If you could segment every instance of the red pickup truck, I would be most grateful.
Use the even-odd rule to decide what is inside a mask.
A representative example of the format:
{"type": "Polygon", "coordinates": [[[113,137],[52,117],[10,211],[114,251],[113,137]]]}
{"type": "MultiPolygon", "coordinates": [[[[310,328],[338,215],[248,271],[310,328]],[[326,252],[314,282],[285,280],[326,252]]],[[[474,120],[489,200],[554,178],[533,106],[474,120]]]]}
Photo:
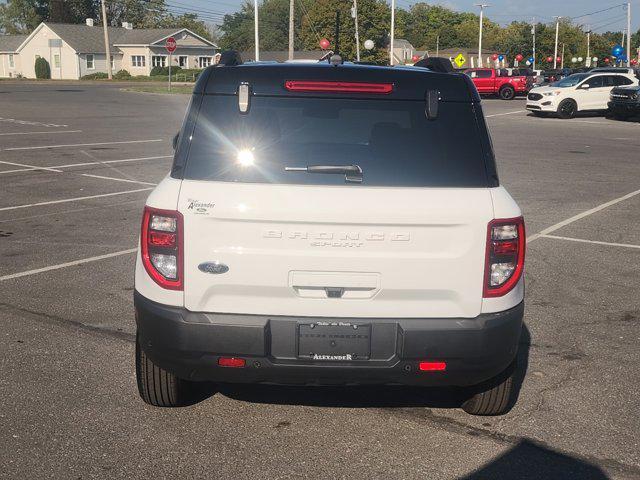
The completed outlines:
{"type": "Polygon", "coordinates": [[[498,95],[501,99],[508,100],[513,99],[517,94],[526,95],[530,89],[533,83],[532,77],[522,76],[509,76],[508,71],[504,69],[478,68],[472,68],[464,71],[472,80],[480,95],[498,95]]]}

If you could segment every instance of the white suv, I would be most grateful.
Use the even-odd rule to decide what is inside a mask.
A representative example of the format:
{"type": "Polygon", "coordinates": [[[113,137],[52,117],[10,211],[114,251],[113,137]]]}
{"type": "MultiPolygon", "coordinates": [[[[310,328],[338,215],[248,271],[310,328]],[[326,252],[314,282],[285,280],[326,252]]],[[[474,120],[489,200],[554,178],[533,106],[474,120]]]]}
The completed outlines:
{"type": "Polygon", "coordinates": [[[564,119],[573,118],[579,111],[607,111],[610,91],[615,87],[621,86],[638,85],[638,78],[629,73],[588,72],[572,74],[561,80],[545,86],[534,88],[528,93],[526,108],[538,116],[542,116],[553,113],[564,119]]]}
{"type": "Polygon", "coordinates": [[[473,414],[501,414],[510,407],[512,380],[523,317],[525,232],[520,209],[498,180],[491,143],[476,90],[466,75],[435,73],[423,68],[316,64],[255,64],[209,67],[199,78],[178,139],[172,171],[152,192],[145,206],[135,278],[135,303],[137,327],[137,374],[140,397],[154,406],[188,405],[195,382],[244,382],[306,385],[401,384],[462,387],[467,396],[462,408],[473,414]]]}

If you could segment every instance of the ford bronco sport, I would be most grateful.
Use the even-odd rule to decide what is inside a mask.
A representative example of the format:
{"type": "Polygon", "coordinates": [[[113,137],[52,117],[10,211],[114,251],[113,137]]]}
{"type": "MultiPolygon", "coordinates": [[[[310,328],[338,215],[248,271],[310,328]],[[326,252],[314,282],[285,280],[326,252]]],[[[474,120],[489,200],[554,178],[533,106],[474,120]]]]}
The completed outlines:
{"type": "Polygon", "coordinates": [[[352,65],[257,63],[207,68],[198,79],[176,144],[172,171],[150,194],[143,215],[134,294],[137,328],[136,364],[139,393],[145,402],[158,406],[186,405],[196,382],[267,383],[295,385],[394,384],[461,387],[466,396],[462,407],[471,414],[492,415],[504,413],[509,407],[513,373],[523,316],[525,231],[520,209],[498,180],[492,147],[477,91],[467,75],[434,72],[424,68],[352,65]]]}

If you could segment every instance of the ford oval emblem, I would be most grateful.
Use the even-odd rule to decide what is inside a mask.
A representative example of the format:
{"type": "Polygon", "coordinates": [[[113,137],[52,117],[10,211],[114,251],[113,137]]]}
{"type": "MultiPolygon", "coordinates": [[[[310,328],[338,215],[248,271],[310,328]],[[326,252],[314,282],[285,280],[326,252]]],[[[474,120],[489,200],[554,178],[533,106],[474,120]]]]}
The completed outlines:
{"type": "Polygon", "coordinates": [[[228,266],[219,262],[205,262],[198,265],[198,269],[203,272],[213,274],[223,274],[230,270],[228,266]]]}

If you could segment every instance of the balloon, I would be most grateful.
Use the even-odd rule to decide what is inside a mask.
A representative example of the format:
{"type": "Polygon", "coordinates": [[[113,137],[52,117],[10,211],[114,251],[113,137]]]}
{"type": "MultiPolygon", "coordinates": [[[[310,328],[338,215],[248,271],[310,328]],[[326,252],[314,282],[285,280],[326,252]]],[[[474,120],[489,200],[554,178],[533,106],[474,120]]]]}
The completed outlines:
{"type": "Polygon", "coordinates": [[[529,60],[528,60],[525,62],[527,66],[529,66],[533,63],[529,60]]]}
{"type": "Polygon", "coordinates": [[[503,56],[505,55],[499,55],[498,57],[499,61],[503,61],[505,57],[503,56]]]}
{"type": "Polygon", "coordinates": [[[494,53],[491,57],[494,61],[498,59],[498,55],[494,53]]]}
{"type": "Polygon", "coordinates": [[[561,57],[557,57],[556,60],[557,62],[561,62],[562,60],[562,58],[561,57]]]}
{"type": "Polygon", "coordinates": [[[517,54],[515,58],[518,62],[522,61],[524,58],[522,54],[517,54]]]}
{"type": "Polygon", "coordinates": [[[534,57],[530,57],[528,60],[529,62],[533,64],[535,60],[534,57]]]}
{"type": "Polygon", "coordinates": [[[583,57],[578,57],[578,62],[582,62],[583,61],[583,57]]]}
{"type": "Polygon", "coordinates": [[[605,57],[604,60],[605,63],[609,63],[610,61],[611,60],[607,57],[605,57]]]}
{"type": "Polygon", "coordinates": [[[367,39],[369,40],[365,40],[364,45],[365,49],[370,50],[374,48],[374,44],[373,40],[367,39]]]}
{"type": "Polygon", "coordinates": [[[571,62],[574,63],[578,62],[578,59],[576,57],[572,57],[571,62]]]}
{"type": "Polygon", "coordinates": [[[597,62],[599,60],[598,57],[595,56],[591,59],[595,62],[597,62]]]}
{"type": "Polygon", "coordinates": [[[548,63],[554,62],[553,61],[553,57],[549,56],[546,59],[548,63]]]}
{"type": "Polygon", "coordinates": [[[328,49],[330,45],[330,43],[326,38],[322,38],[319,43],[320,47],[324,50],[328,49]]]}
{"type": "Polygon", "coordinates": [[[630,63],[633,65],[636,65],[638,63],[637,59],[632,59],[630,63]]]}
{"type": "Polygon", "coordinates": [[[612,50],[612,55],[617,57],[623,54],[624,52],[624,50],[622,46],[620,45],[615,45],[612,50]]]}
{"type": "Polygon", "coordinates": [[[419,61],[420,59],[421,58],[417,55],[413,55],[412,58],[412,60],[414,63],[419,61]]]}

